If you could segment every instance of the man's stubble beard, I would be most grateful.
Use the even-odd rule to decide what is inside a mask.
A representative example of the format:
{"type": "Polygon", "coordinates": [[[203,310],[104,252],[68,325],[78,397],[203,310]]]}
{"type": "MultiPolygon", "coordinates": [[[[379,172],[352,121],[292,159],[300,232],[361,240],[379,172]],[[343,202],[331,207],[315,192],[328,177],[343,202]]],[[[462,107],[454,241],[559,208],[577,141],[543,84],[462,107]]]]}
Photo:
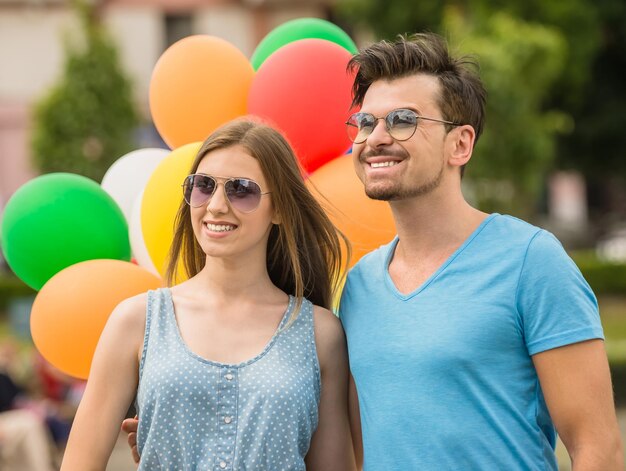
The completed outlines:
{"type": "Polygon", "coordinates": [[[396,201],[418,197],[426,195],[438,188],[443,177],[444,166],[442,164],[437,175],[436,175],[430,180],[414,188],[402,188],[400,182],[393,182],[392,185],[386,188],[369,187],[365,186],[365,192],[368,197],[375,200],[388,201],[396,201]]]}

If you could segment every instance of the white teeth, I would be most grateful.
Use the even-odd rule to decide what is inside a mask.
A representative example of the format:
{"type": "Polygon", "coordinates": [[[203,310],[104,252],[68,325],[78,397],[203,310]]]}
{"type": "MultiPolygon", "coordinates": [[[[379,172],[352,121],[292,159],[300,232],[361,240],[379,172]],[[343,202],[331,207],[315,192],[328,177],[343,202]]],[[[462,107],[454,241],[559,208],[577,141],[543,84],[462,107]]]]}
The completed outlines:
{"type": "Polygon", "coordinates": [[[385,161],[387,162],[370,163],[371,167],[374,168],[388,167],[396,165],[400,162],[397,161],[385,161]]]}
{"type": "Polygon", "coordinates": [[[206,225],[209,230],[215,232],[225,232],[234,230],[237,226],[227,225],[219,225],[211,224],[207,223],[206,225]]]}

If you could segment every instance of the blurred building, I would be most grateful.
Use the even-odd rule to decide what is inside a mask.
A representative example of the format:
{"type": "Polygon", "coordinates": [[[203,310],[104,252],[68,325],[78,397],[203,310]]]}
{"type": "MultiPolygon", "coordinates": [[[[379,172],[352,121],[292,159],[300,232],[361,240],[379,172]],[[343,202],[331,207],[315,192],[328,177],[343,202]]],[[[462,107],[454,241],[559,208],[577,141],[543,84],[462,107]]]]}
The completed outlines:
{"type": "MultiPolygon", "coordinates": [[[[210,34],[226,39],[250,57],[259,41],[270,31],[283,22],[300,17],[316,17],[328,19],[333,0],[92,0],[97,2],[102,20],[118,47],[123,67],[133,82],[136,101],[140,110],[148,117],[148,89],[152,69],[162,52],[178,39],[193,34],[210,34]]],[[[67,0],[0,0],[0,216],[3,206],[16,189],[37,174],[30,161],[29,140],[32,106],[55,82],[63,71],[64,55],[63,39],[73,40],[78,24],[67,0]]]]}

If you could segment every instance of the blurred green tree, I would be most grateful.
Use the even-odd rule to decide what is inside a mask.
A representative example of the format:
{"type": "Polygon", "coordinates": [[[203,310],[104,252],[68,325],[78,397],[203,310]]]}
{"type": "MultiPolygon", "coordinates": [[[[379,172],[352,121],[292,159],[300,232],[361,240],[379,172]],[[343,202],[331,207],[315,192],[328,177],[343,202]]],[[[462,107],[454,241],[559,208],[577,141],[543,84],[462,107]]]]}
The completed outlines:
{"type": "Polygon", "coordinates": [[[554,29],[537,24],[531,24],[502,12],[493,15],[478,25],[468,22],[458,8],[450,7],[445,10],[443,23],[459,55],[476,55],[479,59],[481,76],[489,93],[487,104],[487,125],[467,170],[468,186],[478,204],[486,211],[505,211],[530,217],[543,189],[545,175],[554,163],[557,135],[571,129],[571,118],[561,111],[546,109],[545,102],[551,88],[564,68],[567,45],[563,37],[554,29]]]}
{"type": "MultiPolygon", "coordinates": [[[[502,155],[496,162],[512,171],[514,162],[524,166],[534,145],[543,150],[545,157],[532,155],[529,160],[542,162],[534,177],[526,173],[512,173],[508,185],[505,180],[496,185],[504,193],[518,179],[526,180],[522,186],[535,189],[544,174],[554,167],[579,170],[584,173],[591,188],[590,198],[591,214],[607,212],[626,217],[626,157],[626,135],[621,128],[626,119],[626,88],[623,84],[623,71],[626,67],[626,3],[622,0],[569,0],[549,2],[542,0],[446,0],[439,2],[405,2],[401,0],[340,0],[337,13],[344,23],[366,28],[381,38],[394,38],[397,34],[428,30],[436,32],[453,39],[453,47],[460,43],[464,51],[475,52],[478,56],[490,95],[487,126],[484,140],[477,149],[478,154],[487,154],[484,159],[476,159],[468,169],[468,177],[492,176],[498,169],[482,168],[495,155],[490,148],[506,150],[509,136],[487,136],[499,134],[505,124],[516,123],[525,126],[517,130],[535,143],[526,145],[522,154],[513,140],[508,147],[508,156],[502,155]],[[489,47],[473,51],[468,45],[480,47],[480,37],[495,31],[494,24],[502,21],[504,14],[518,24],[539,25],[562,38],[560,47],[551,40],[561,56],[550,56],[560,64],[558,74],[547,61],[540,61],[541,66],[521,70],[523,78],[515,79],[514,75],[506,74],[505,64],[484,64],[496,57],[483,57],[489,47]],[[529,118],[537,112],[543,116],[539,119],[515,119],[504,121],[495,107],[508,106],[512,103],[523,104],[529,118]],[[531,73],[541,73],[544,66],[549,68],[550,83],[538,91],[531,73]],[[519,92],[529,93],[529,103],[507,99],[515,90],[505,83],[512,77],[519,92]],[[451,22],[446,19],[452,8],[461,19],[451,22]],[[548,133],[534,135],[540,125],[548,126],[548,133]],[[466,25],[465,36],[457,34],[466,25]],[[499,78],[493,74],[504,73],[506,78],[499,78]],[[504,104],[496,103],[504,98],[504,104]]],[[[509,46],[515,58],[526,42],[514,43],[510,38],[527,39],[512,32],[513,36],[502,35],[498,38],[509,46]]],[[[506,54],[501,58],[507,62],[506,54]]]]}
{"type": "Polygon", "coordinates": [[[65,42],[66,56],[64,74],[58,83],[36,105],[34,113],[34,128],[31,146],[36,165],[43,172],[70,172],[80,174],[99,181],[113,162],[133,148],[133,133],[138,123],[138,117],[133,104],[131,85],[119,64],[116,48],[100,24],[94,4],[76,0],[73,5],[79,17],[82,28],[82,47],[75,45],[67,37],[65,42]]]}
{"type": "MultiPolygon", "coordinates": [[[[466,188],[469,197],[487,211],[500,211],[529,216],[535,211],[537,202],[543,189],[544,178],[555,161],[557,134],[567,132],[572,126],[570,116],[556,108],[548,108],[550,91],[567,66],[568,43],[558,29],[524,20],[504,9],[490,14],[481,1],[469,2],[475,7],[459,6],[453,2],[441,3],[423,2],[404,4],[410,11],[400,16],[400,1],[391,0],[386,6],[388,13],[378,9],[379,3],[365,0],[365,15],[362,9],[359,14],[364,22],[370,14],[381,15],[374,28],[384,37],[394,37],[399,31],[432,30],[444,32],[455,54],[476,56],[480,65],[481,76],[488,90],[487,121],[484,134],[467,169],[466,188]],[[404,26],[389,33],[396,21],[404,26]],[[421,21],[412,23],[408,19],[413,15],[421,21]]],[[[349,13],[353,0],[343,0],[344,13],[349,13]]]]}
{"type": "Polygon", "coordinates": [[[575,132],[561,139],[558,163],[560,167],[582,170],[585,174],[590,188],[590,212],[595,221],[605,222],[610,226],[613,222],[626,219],[626,134],[623,129],[626,118],[626,89],[623,70],[626,70],[626,3],[622,0],[598,0],[596,4],[601,24],[602,35],[599,48],[589,69],[590,77],[588,84],[580,94],[580,104],[573,113],[576,124],[575,132]]]}
{"type": "Polygon", "coordinates": [[[562,101],[569,104],[580,103],[579,90],[588,83],[590,66],[601,40],[601,16],[597,2],[617,4],[611,9],[616,10],[619,3],[623,4],[623,0],[561,0],[550,2],[542,0],[445,0],[438,2],[405,2],[401,0],[388,0],[384,2],[377,0],[340,0],[338,7],[338,15],[353,24],[364,26],[381,38],[393,38],[398,34],[422,31],[432,31],[448,36],[444,18],[451,6],[461,13],[465,20],[476,25],[487,23],[492,16],[503,13],[525,22],[542,24],[548,27],[556,28],[564,37],[569,46],[566,52],[564,67],[550,94],[557,103],[562,101]]]}

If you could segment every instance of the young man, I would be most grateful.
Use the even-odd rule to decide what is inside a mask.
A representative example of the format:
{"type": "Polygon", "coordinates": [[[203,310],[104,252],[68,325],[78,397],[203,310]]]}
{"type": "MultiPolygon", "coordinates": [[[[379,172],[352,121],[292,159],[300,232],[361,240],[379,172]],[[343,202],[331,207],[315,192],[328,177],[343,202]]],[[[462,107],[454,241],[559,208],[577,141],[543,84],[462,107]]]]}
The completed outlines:
{"type": "Polygon", "coordinates": [[[555,428],[559,433],[571,457],[575,471],[623,469],[623,458],[596,298],[560,243],[549,233],[510,216],[484,213],[468,205],[461,192],[461,176],[483,127],[486,93],[469,60],[451,58],[443,39],[430,33],[372,45],[354,57],[350,65],[356,72],[353,103],[362,107],[347,123],[353,145],[354,166],[369,198],[389,201],[398,231],[395,240],[364,257],[350,272],[342,299],[340,316],[346,333],[353,379],[351,401],[360,425],[355,421],[355,442],[363,432],[364,470],[556,470],[555,428]]]}

